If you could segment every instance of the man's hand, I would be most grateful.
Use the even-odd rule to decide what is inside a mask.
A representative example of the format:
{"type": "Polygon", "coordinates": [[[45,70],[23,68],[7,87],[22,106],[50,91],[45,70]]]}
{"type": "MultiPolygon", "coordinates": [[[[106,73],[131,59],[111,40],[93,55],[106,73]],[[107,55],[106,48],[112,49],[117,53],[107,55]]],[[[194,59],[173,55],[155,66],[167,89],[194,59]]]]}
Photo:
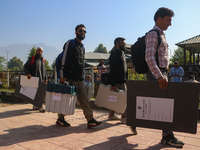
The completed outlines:
{"type": "Polygon", "coordinates": [[[27,78],[30,79],[31,79],[31,74],[27,74],[27,78]]]}
{"type": "Polygon", "coordinates": [[[115,86],[111,86],[111,88],[109,89],[116,91],[117,89],[117,87],[115,86]]]}
{"type": "Polygon", "coordinates": [[[168,85],[168,80],[166,78],[162,77],[160,77],[159,79],[158,77],[159,87],[162,89],[166,89],[168,85]]]}
{"type": "Polygon", "coordinates": [[[66,81],[66,78],[60,78],[60,83],[62,83],[63,85],[64,81],[66,81]]]}

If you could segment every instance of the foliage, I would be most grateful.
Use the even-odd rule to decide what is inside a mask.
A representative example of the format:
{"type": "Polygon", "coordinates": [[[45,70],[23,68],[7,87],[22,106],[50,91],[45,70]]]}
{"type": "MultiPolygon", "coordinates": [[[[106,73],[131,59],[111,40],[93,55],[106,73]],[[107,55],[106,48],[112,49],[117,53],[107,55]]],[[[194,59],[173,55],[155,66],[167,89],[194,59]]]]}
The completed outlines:
{"type": "Polygon", "coordinates": [[[33,46],[29,53],[28,58],[28,59],[36,54],[37,47],[36,49],[35,45],[34,48],[33,46]]]}
{"type": "Polygon", "coordinates": [[[14,71],[19,71],[23,70],[23,61],[20,60],[22,59],[15,57],[17,56],[14,57],[11,59],[10,60],[8,63],[8,66],[9,70],[14,71]]]}
{"type": "Polygon", "coordinates": [[[49,63],[45,58],[45,66],[46,70],[51,70],[52,69],[50,65],[49,67],[49,63]]]}
{"type": "Polygon", "coordinates": [[[134,71],[134,69],[128,69],[128,80],[134,80],[147,81],[146,75],[144,74],[139,74],[134,71]]]}
{"type": "Polygon", "coordinates": [[[99,45],[96,49],[95,47],[94,53],[103,53],[107,54],[108,53],[107,48],[102,45],[104,44],[99,44],[99,45]]]}
{"type": "MultiPolygon", "coordinates": [[[[183,49],[179,47],[178,49],[174,50],[174,54],[170,60],[173,64],[175,61],[178,61],[180,65],[184,65],[184,50],[183,49]]],[[[189,62],[189,51],[186,51],[186,64],[190,63],[189,62]]]]}
{"type": "Polygon", "coordinates": [[[0,56],[0,71],[5,71],[6,69],[6,59],[5,58],[0,56]]]}
{"type": "Polygon", "coordinates": [[[54,69],[56,68],[56,59],[55,59],[52,64],[51,66],[53,70],[54,69]]]}

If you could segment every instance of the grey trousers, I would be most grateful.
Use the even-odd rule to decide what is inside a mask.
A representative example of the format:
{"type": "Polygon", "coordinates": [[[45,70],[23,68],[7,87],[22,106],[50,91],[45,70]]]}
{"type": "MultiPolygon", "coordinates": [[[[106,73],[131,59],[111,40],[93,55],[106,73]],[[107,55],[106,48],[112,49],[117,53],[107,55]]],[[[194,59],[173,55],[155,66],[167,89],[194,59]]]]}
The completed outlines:
{"type": "MultiPolygon", "coordinates": [[[[87,94],[85,84],[84,86],[84,81],[77,81],[69,80],[69,85],[73,86],[77,86],[78,90],[77,98],[80,104],[86,119],[87,119],[87,121],[91,120],[93,117],[93,112],[90,106],[89,98],[87,94]]],[[[58,114],[59,119],[60,118],[64,118],[64,115],[60,114],[58,114]]]]}

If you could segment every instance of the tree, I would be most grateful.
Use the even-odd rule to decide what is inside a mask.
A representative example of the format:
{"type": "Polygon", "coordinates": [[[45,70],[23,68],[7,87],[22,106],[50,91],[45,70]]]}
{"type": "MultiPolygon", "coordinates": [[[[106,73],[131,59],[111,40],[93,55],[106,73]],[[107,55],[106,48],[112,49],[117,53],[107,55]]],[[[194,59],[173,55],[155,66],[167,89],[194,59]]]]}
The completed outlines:
{"type": "Polygon", "coordinates": [[[45,66],[46,70],[51,70],[52,69],[50,65],[49,67],[49,63],[45,58],[45,66]]]}
{"type": "Polygon", "coordinates": [[[0,71],[5,71],[6,69],[6,59],[5,58],[0,56],[0,71]]]}
{"type": "Polygon", "coordinates": [[[107,54],[108,53],[107,48],[102,45],[104,44],[99,44],[99,45],[96,49],[95,47],[94,53],[103,53],[107,54]]]}
{"type": "MultiPolygon", "coordinates": [[[[170,60],[171,61],[173,62],[178,61],[180,65],[184,65],[184,50],[183,49],[179,47],[178,49],[174,50],[174,54],[170,60]]],[[[189,62],[189,51],[186,51],[186,62],[189,62]]]]}
{"type": "Polygon", "coordinates": [[[14,57],[11,59],[10,60],[8,63],[8,69],[12,71],[19,71],[23,70],[23,61],[20,60],[22,59],[15,57],[17,56],[14,57]]]}
{"type": "Polygon", "coordinates": [[[56,59],[55,59],[52,64],[51,66],[53,70],[54,69],[56,68],[56,59]]]}
{"type": "Polygon", "coordinates": [[[36,52],[37,48],[35,46],[31,48],[33,49],[30,50],[29,56],[28,54],[28,59],[36,54],[36,52]]]}

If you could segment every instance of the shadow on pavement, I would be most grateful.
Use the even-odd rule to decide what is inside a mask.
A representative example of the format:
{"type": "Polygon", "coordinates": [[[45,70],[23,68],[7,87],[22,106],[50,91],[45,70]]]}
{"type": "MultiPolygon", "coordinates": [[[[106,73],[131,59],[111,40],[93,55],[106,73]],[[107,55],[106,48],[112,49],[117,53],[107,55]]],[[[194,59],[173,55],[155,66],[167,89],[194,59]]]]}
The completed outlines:
{"type": "Polygon", "coordinates": [[[47,126],[37,125],[33,125],[19,128],[15,128],[6,130],[3,131],[7,134],[1,134],[0,137],[0,146],[6,146],[23,142],[35,140],[52,138],[76,133],[78,134],[81,133],[91,133],[102,130],[106,128],[107,128],[119,125],[121,123],[112,124],[106,123],[104,120],[102,125],[95,128],[91,128],[91,129],[86,128],[86,124],[81,124],[77,126],[66,127],[62,127],[55,125],[47,126]]]}
{"type": "Polygon", "coordinates": [[[129,144],[126,138],[129,136],[134,136],[131,134],[125,134],[125,135],[110,137],[109,136],[108,141],[101,143],[93,145],[89,147],[84,148],[84,150],[89,150],[100,149],[104,148],[102,149],[116,149],[114,148],[121,149],[133,149],[139,146],[137,145],[139,144],[129,144]]]}
{"type": "Polygon", "coordinates": [[[14,117],[24,115],[30,114],[34,112],[36,110],[30,109],[19,109],[21,110],[17,110],[9,111],[1,112],[0,115],[2,119],[5,118],[14,117]]]}

